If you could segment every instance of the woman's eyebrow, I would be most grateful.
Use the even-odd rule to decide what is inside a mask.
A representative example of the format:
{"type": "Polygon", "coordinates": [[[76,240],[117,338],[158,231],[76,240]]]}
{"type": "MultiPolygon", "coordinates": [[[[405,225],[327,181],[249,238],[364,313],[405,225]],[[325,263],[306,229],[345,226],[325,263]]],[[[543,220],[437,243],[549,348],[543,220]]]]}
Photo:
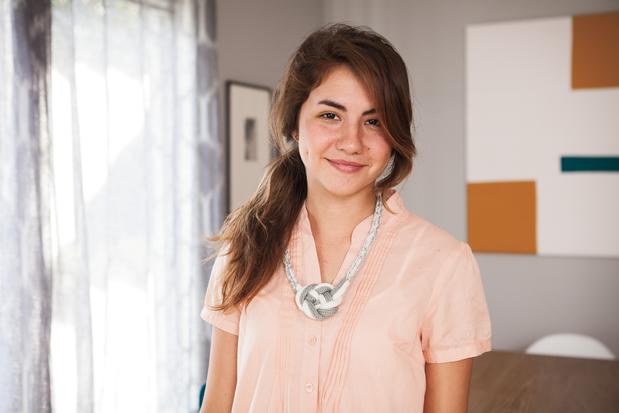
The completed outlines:
{"type": "MultiPolygon", "coordinates": [[[[325,99],[320,101],[319,100],[318,104],[324,104],[341,110],[345,112],[347,111],[345,106],[339,103],[333,101],[331,100],[325,99]]],[[[364,116],[370,114],[376,113],[376,109],[372,108],[372,109],[365,111],[362,115],[364,116]]]]}

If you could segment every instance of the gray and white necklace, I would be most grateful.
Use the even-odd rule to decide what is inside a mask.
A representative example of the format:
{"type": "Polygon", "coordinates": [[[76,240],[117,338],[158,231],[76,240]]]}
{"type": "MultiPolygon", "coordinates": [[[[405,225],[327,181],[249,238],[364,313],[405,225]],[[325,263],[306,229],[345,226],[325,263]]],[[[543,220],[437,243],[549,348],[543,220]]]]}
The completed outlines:
{"type": "Polygon", "coordinates": [[[323,320],[335,314],[336,313],[345,293],[354,277],[358,271],[374,240],[381,220],[382,210],[381,194],[379,192],[376,197],[376,201],[373,218],[369,232],[362,247],[357,256],[347,271],[346,276],[335,286],[329,283],[315,283],[304,286],[299,285],[294,274],[287,250],[284,255],[284,266],[287,277],[295,294],[295,301],[298,308],[308,317],[317,320],[323,320]]]}

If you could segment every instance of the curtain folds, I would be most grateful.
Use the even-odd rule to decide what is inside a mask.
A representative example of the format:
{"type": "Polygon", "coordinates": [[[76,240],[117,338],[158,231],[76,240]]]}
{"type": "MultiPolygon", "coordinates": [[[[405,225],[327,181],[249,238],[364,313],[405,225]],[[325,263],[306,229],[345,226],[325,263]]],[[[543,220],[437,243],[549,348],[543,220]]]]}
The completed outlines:
{"type": "Polygon", "coordinates": [[[54,0],[41,15],[41,2],[0,0],[2,16],[0,27],[0,74],[3,84],[0,103],[1,219],[0,224],[0,288],[5,299],[0,301],[0,411],[118,412],[197,411],[199,390],[206,377],[209,336],[199,315],[210,266],[201,262],[207,254],[201,237],[216,232],[224,219],[223,146],[219,139],[214,0],[54,0]],[[28,10],[22,23],[18,4],[37,4],[36,16],[28,10]],[[30,59],[34,69],[25,70],[20,59],[30,59]],[[19,27],[29,27],[32,33],[24,36],[19,27]],[[37,48],[46,41],[47,49],[37,48]]]}
{"type": "Polygon", "coordinates": [[[51,276],[48,264],[49,214],[47,188],[41,182],[49,172],[46,167],[48,151],[48,130],[46,102],[50,46],[50,2],[44,0],[33,2],[0,0],[0,294],[0,412],[50,412],[50,385],[49,356],[51,304],[51,276]]]}

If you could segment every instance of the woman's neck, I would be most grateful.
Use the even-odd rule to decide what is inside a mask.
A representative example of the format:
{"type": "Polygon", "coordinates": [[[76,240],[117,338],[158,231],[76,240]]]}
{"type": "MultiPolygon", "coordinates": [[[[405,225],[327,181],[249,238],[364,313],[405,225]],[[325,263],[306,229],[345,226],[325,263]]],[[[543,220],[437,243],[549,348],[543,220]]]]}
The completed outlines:
{"type": "Polygon", "coordinates": [[[306,202],[307,212],[314,238],[319,239],[323,242],[330,243],[350,242],[351,236],[354,229],[359,223],[369,216],[373,214],[376,200],[374,190],[370,190],[347,197],[339,197],[329,194],[325,194],[315,191],[308,190],[308,196],[306,202]]]}

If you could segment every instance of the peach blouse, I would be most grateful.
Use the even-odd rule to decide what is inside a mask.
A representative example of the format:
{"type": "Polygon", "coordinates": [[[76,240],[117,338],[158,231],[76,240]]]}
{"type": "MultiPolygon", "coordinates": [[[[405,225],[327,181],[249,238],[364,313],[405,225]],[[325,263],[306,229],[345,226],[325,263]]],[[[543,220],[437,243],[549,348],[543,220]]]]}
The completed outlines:
{"type": "MultiPolygon", "coordinates": [[[[311,320],[296,307],[293,290],[286,277],[282,264],[269,282],[247,307],[226,313],[212,311],[208,305],[221,302],[220,277],[227,256],[221,254],[215,259],[201,314],[202,319],[221,329],[238,336],[237,365],[237,381],[232,412],[422,412],[425,392],[425,363],[441,363],[477,356],[491,349],[491,325],[478,265],[469,245],[406,209],[398,191],[391,190],[393,194],[386,201],[393,213],[384,208],[378,232],[365,260],[351,283],[336,314],[323,321],[311,320]]],[[[319,264],[305,203],[297,219],[289,245],[290,257],[298,282],[302,285],[321,282],[319,264]]],[[[339,282],[363,245],[373,219],[371,214],[354,228],[349,249],[333,284],[339,282]]]]}

